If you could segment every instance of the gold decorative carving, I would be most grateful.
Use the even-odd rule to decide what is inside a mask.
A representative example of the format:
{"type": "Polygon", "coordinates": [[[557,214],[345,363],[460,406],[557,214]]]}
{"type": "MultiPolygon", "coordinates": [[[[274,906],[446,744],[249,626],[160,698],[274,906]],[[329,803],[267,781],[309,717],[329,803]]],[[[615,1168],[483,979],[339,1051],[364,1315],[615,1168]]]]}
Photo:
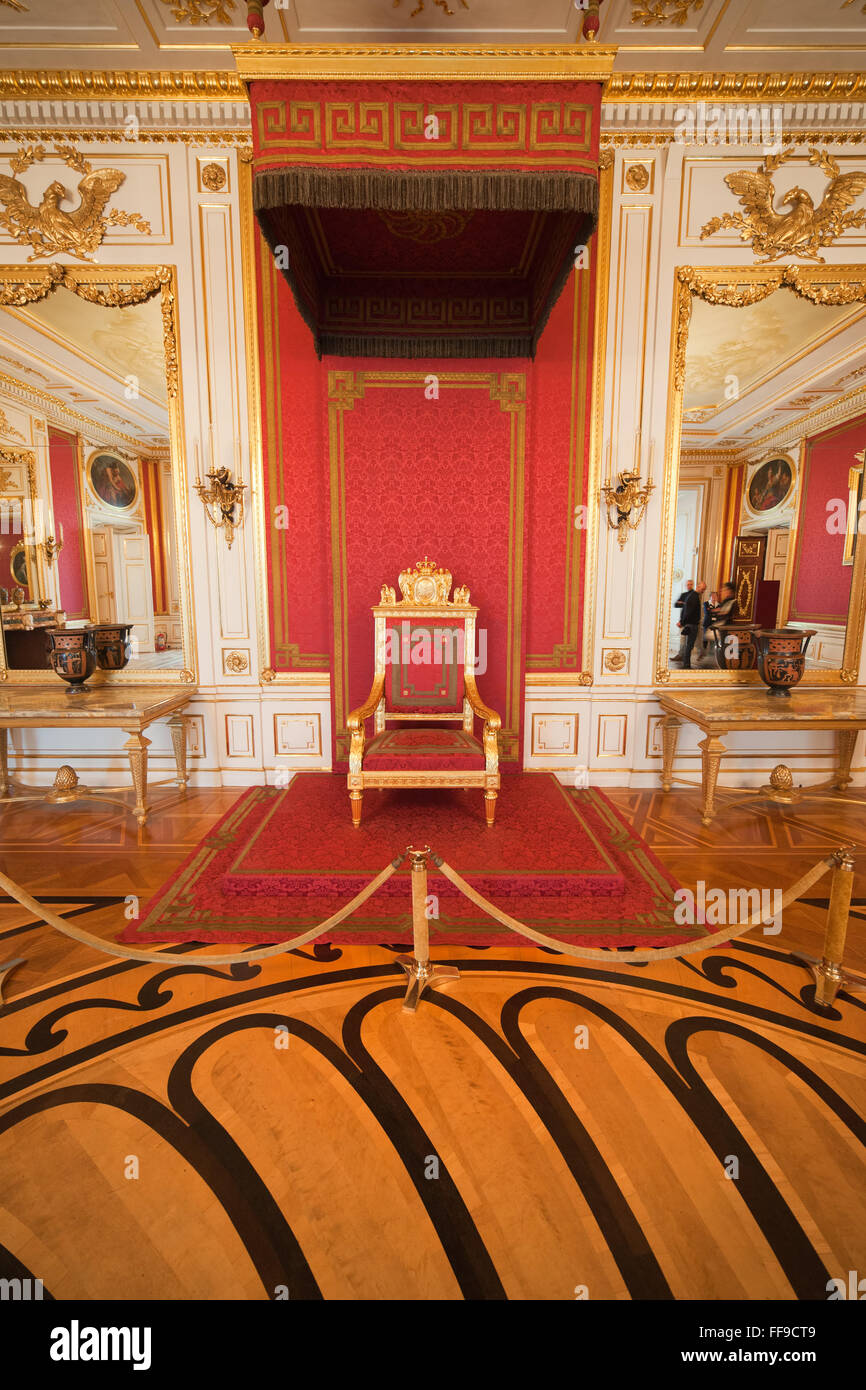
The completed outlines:
{"type": "Polygon", "coordinates": [[[223,664],[225,673],[240,674],[247,672],[250,666],[250,662],[248,653],[239,651],[224,652],[223,664]]]}
{"type": "MultiPolygon", "coordinates": [[[[442,9],[445,14],[452,17],[456,12],[451,8],[446,0],[434,0],[435,5],[442,9]]],[[[414,18],[425,10],[425,0],[416,0],[415,8],[410,13],[410,18],[414,18]]],[[[469,6],[466,0],[458,0],[464,9],[468,10],[469,6]]],[[[401,0],[393,0],[393,5],[396,9],[401,0]]]]}
{"type": "Polygon", "coordinates": [[[4,4],[13,9],[20,12],[27,12],[27,7],[18,0],[0,0],[0,4],[4,4]]]}
{"type": "Polygon", "coordinates": [[[223,530],[226,538],[227,548],[231,550],[235,531],[242,526],[244,517],[244,495],[246,484],[232,478],[228,467],[212,468],[206,475],[210,486],[197,477],[194,486],[203,503],[208,518],[216,530],[223,530]]]}
{"type": "MultiPolygon", "coordinates": [[[[770,99],[776,102],[848,102],[866,99],[866,70],[830,72],[736,72],[729,71],[619,72],[606,74],[605,103],[662,101],[674,103],[702,100],[743,102],[770,99]]],[[[237,72],[225,70],[95,70],[18,68],[0,71],[0,100],[58,100],[181,101],[247,102],[247,88],[237,72]]],[[[526,60],[561,59],[562,48],[520,46],[514,49],[496,48],[495,55],[526,60]]],[[[121,122],[111,132],[76,132],[76,138],[125,141],[121,122]]],[[[575,57],[596,59],[616,51],[595,45],[593,50],[576,49],[575,57]]],[[[152,138],[200,143],[212,137],[167,133],[152,138]]],[[[861,143],[863,134],[842,132],[833,141],[861,143]]],[[[314,53],[338,57],[342,50],[315,48],[314,53]]],[[[815,131],[816,142],[824,138],[825,132],[815,131]]],[[[44,138],[52,138],[57,132],[48,130],[44,138]]],[[[351,57],[344,59],[346,68],[351,65],[351,57]]]]}
{"type": "Polygon", "coordinates": [[[633,191],[641,191],[646,188],[649,182],[649,171],[645,165],[641,164],[632,164],[626,169],[625,176],[625,182],[628,188],[633,191]]]}
{"type": "Polygon", "coordinates": [[[749,242],[755,255],[768,262],[785,255],[794,255],[822,262],[825,258],[819,254],[819,248],[829,246],[847,230],[866,225],[866,210],[845,211],[866,188],[866,171],[853,171],[842,175],[838,162],[828,152],[812,147],[809,153],[809,163],[819,166],[830,183],[817,210],[809,193],[795,184],[781,197],[782,205],[792,205],[789,212],[776,212],[773,205],[777,196],[772,177],[781,165],[794,156],[793,150],[767,155],[756,171],[740,170],[727,175],[724,181],[746,209],[745,213],[726,213],[711,219],[700,231],[703,240],[723,228],[737,228],[742,240],[749,242]]]}
{"type": "MultiPolygon", "coordinates": [[[[60,181],[54,180],[47,187],[38,206],[31,205],[26,188],[15,178],[0,174],[0,224],[17,242],[32,247],[29,261],[65,252],[86,261],[99,248],[110,226],[133,226],[145,235],[151,231],[150,224],[138,213],[128,213],[115,209],[103,216],[107,201],[127,177],[119,170],[108,169],[94,170],[82,154],[69,144],[55,143],[54,149],[67,166],[83,174],[76,188],[80,204],[71,211],[62,211],[60,202],[73,196],[60,181]]],[[[43,161],[49,153],[42,145],[23,146],[9,160],[14,173],[22,173],[34,163],[43,161]]]]}
{"type": "Polygon", "coordinates": [[[654,484],[650,479],[642,487],[639,473],[624,469],[617,474],[618,484],[614,487],[609,480],[600,486],[603,499],[608,508],[608,528],[618,531],[618,542],[620,549],[624,548],[629,530],[637,530],[643,518],[654,484]]]}
{"type": "Polygon", "coordinates": [[[16,438],[24,442],[25,438],[24,434],[11,425],[4,411],[0,408],[0,435],[14,439],[16,438]]]}
{"type": "Polygon", "coordinates": [[[632,0],[633,7],[630,20],[631,24],[639,24],[645,26],[656,24],[671,24],[682,26],[690,16],[690,11],[702,9],[704,0],[632,0]]]}
{"type": "Polygon", "coordinates": [[[271,684],[276,678],[276,671],[271,668],[264,668],[260,674],[260,679],[262,683],[271,684]]]}
{"type": "MultiPolygon", "coordinates": [[[[408,569],[400,573],[398,580],[403,602],[408,604],[429,605],[448,603],[452,584],[452,574],[424,556],[423,560],[416,563],[414,569],[408,569]]],[[[453,602],[463,604],[468,603],[469,591],[464,588],[456,591],[453,602]]],[[[392,599],[388,598],[385,602],[390,603],[392,599]]]]}
{"type": "Polygon", "coordinates": [[[203,185],[212,192],[218,192],[225,187],[227,180],[227,173],[223,166],[214,162],[210,162],[201,169],[201,180],[203,185]]]}
{"type": "Polygon", "coordinates": [[[180,0],[161,0],[164,5],[170,6],[172,15],[178,24],[185,23],[192,25],[207,25],[213,20],[229,26],[233,23],[231,12],[235,10],[235,0],[187,0],[187,3],[180,3],[180,0]]]}
{"type": "Polygon", "coordinates": [[[801,101],[821,102],[861,100],[866,96],[866,71],[850,72],[745,72],[688,71],[666,72],[616,72],[611,75],[603,96],[605,102],[619,103],[625,101],[664,101],[677,102],[705,100],[746,102],[767,99],[777,103],[801,101]]]}
{"type": "Polygon", "coordinates": [[[609,169],[614,165],[614,152],[612,148],[605,148],[600,151],[598,165],[599,171],[609,169]]]}
{"type": "Polygon", "coordinates": [[[604,666],[606,670],[613,672],[617,672],[623,669],[627,663],[627,654],[617,649],[606,652],[604,659],[604,666]]]}

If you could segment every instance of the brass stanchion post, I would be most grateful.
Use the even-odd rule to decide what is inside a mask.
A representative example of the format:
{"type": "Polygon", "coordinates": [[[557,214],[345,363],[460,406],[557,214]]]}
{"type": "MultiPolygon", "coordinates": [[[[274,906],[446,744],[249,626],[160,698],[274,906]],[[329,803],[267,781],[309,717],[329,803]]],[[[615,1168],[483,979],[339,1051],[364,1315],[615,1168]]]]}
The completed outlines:
{"type": "Polygon", "coordinates": [[[824,1008],[831,1008],[840,987],[852,991],[866,991],[866,977],[851,974],[842,968],[852,894],[854,861],[850,848],[846,846],[836,852],[831,884],[826,931],[822,959],[818,959],[798,952],[793,955],[809,967],[815,981],[815,1003],[824,1008]]]}
{"type": "Polygon", "coordinates": [[[427,913],[427,859],[431,852],[429,846],[417,850],[410,846],[406,850],[411,859],[411,882],[413,925],[413,956],[404,955],[397,957],[397,962],[407,972],[408,986],[403,1005],[404,1011],[415,1012],[423,990],[434,983],[459,978],[459,970],[455,967],[432,964],[429,959],[429,931],[427,913]]]}

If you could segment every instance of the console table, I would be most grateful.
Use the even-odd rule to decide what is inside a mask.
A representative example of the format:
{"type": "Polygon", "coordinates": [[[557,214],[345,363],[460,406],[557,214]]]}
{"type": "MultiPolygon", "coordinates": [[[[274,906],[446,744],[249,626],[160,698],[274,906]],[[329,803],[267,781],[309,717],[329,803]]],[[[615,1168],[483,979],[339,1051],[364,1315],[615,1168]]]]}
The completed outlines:
{"type": "Polygon", "coordinates": [[[770,696],[763,688],[719,687],[687,693],[656,690],[655,694],[664,712],[662,723],[663,755],[662,789],[669,792],[674,779],[673,768],[680,726],[684,722],[696,724],[706,736],[699,744],[702,760],[702,823],[707,826],[715,814],[714,798],[721,759],[728,750],[722,737],[730,731],[835,731],[837,743],[837,765],[829,785],[832,790],[843,791],[851,781],[850,768],[858,732],[866,727],[866,689],[795,688],[789,698],[770,696]]]}
{"type": "Polygon", "coordinates": [[[124,747],[128,755],[135,798],[133,812],[140,826],[147,820],[147,750],[151,742],[143,732],[152,723],[168,715],[177,774],[173,784],[185,790],[188,780],[186,765],[186,720],[182,711],[195,695],[195,687],[107,684],[71,694],[61,684],[11,687],[0,692],[0,801],[43,800],[56,803],[83,799],[106,800],[129,806],[110,793],[126,792],[125,788],[90,789],[82,785],[73,769],[66,764],[58,769],[53,786],[47,792],[10,781],[8,770],[8,729],[21,728],[116,728],[129,735],[124,747]]]}

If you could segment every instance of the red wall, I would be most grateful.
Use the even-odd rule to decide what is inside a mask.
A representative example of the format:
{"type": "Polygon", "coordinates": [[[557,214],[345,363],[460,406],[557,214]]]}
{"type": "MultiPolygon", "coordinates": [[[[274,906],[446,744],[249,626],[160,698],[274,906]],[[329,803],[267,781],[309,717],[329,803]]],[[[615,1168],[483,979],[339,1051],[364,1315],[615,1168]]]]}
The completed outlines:
{"type": "Polygon", "coordinates": [[[842,565],[845,534],[833,534],[827,529],[828,503],[833,499],[841,499],[847,506],[849,469],[857,463],[853,455],[866,445],[866,419],[866,414],[840,427],[826,431],[807,441],[800,496],[795,558],[789,618],[798,622],[822,622],[844,624],[847,618],[853,567],[842,565]]]}
{"type": "Polygon", "coordinates": [[[585,663],[581,649],[585,532],[575,528],[575,507],[585,504],[593,351],[594,273],[575,271],[550,316],[534,362],[522,359],[406,361],[401,359],[316,358],[310,334],[261,236],[258,268],[262,418],[266,500],[270,519],[269,570],[272,658],[276,670],[332,670],[336,736],[345,734],[345,713],[369,693],[374,639],[370,611],[384,582],[396,586],[398,571],[426,555],[451,569],[455,584],[467,584],[488,633],[488,672],[479,678],[480,693],[506,718],[511,707],[518,744],[510,755],[520,766],[524,669],[580,671],[585,663]],[[463,377],[463,384],[442,383],[438,400],[427,399],[421,387],[366,385],[358,398],[337,410],[335,373],[386,372],[463,377]],[[503,410],[488,387],[470,386],[472,378],[492,373],[522,377],[525,400],[520,412],[503,410]],[[513,431],[525,428],[523,512],[516,515],[513,431]],[[348,643],[343,642],[337,608],[345,611],[348,643]],[[279,507],[288,508],[288,529],[281,529],[279,507]]]}
{"type": "Polygon", "coordinates": [[[49,463],[53,504],[55,536],[59,540],[61,523],[63,530],[63,549],[55,562],[58,566],[60,601],[69,618],[80,618],[88,616],[84,541],[82,532],[80,500],[77,478],[77,437],[49,426],[49,463]]]}

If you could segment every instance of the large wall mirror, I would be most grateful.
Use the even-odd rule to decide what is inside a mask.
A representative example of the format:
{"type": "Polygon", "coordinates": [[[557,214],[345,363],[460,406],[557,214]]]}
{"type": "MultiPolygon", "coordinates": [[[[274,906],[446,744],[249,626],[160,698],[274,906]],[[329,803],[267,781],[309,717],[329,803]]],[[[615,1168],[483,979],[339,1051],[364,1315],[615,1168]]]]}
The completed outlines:
{"type": "Polygon", "coordinates": [[[720,269],[679,268],[676,278],[668,417],[661,582],[656,657],[657,682],[759,682],[748,634],[760,628],[792,627],[811,631],[804,681],[856,683],[866,603],[866,516],[866,281],[862,267],[821,266],[720,269]]]}
{"type": "Polygon", "coordinates": [[[105,673],[105,679],[193,681],[195,668],[191,621],[174,271],[169,268],[33,267],[0,267],[0,593],[3,678],[12,681],[54,680],[47,654],[47,627],[81,628],[105,623],[129,625],[129,660],[123,670],[105,673]]]}

